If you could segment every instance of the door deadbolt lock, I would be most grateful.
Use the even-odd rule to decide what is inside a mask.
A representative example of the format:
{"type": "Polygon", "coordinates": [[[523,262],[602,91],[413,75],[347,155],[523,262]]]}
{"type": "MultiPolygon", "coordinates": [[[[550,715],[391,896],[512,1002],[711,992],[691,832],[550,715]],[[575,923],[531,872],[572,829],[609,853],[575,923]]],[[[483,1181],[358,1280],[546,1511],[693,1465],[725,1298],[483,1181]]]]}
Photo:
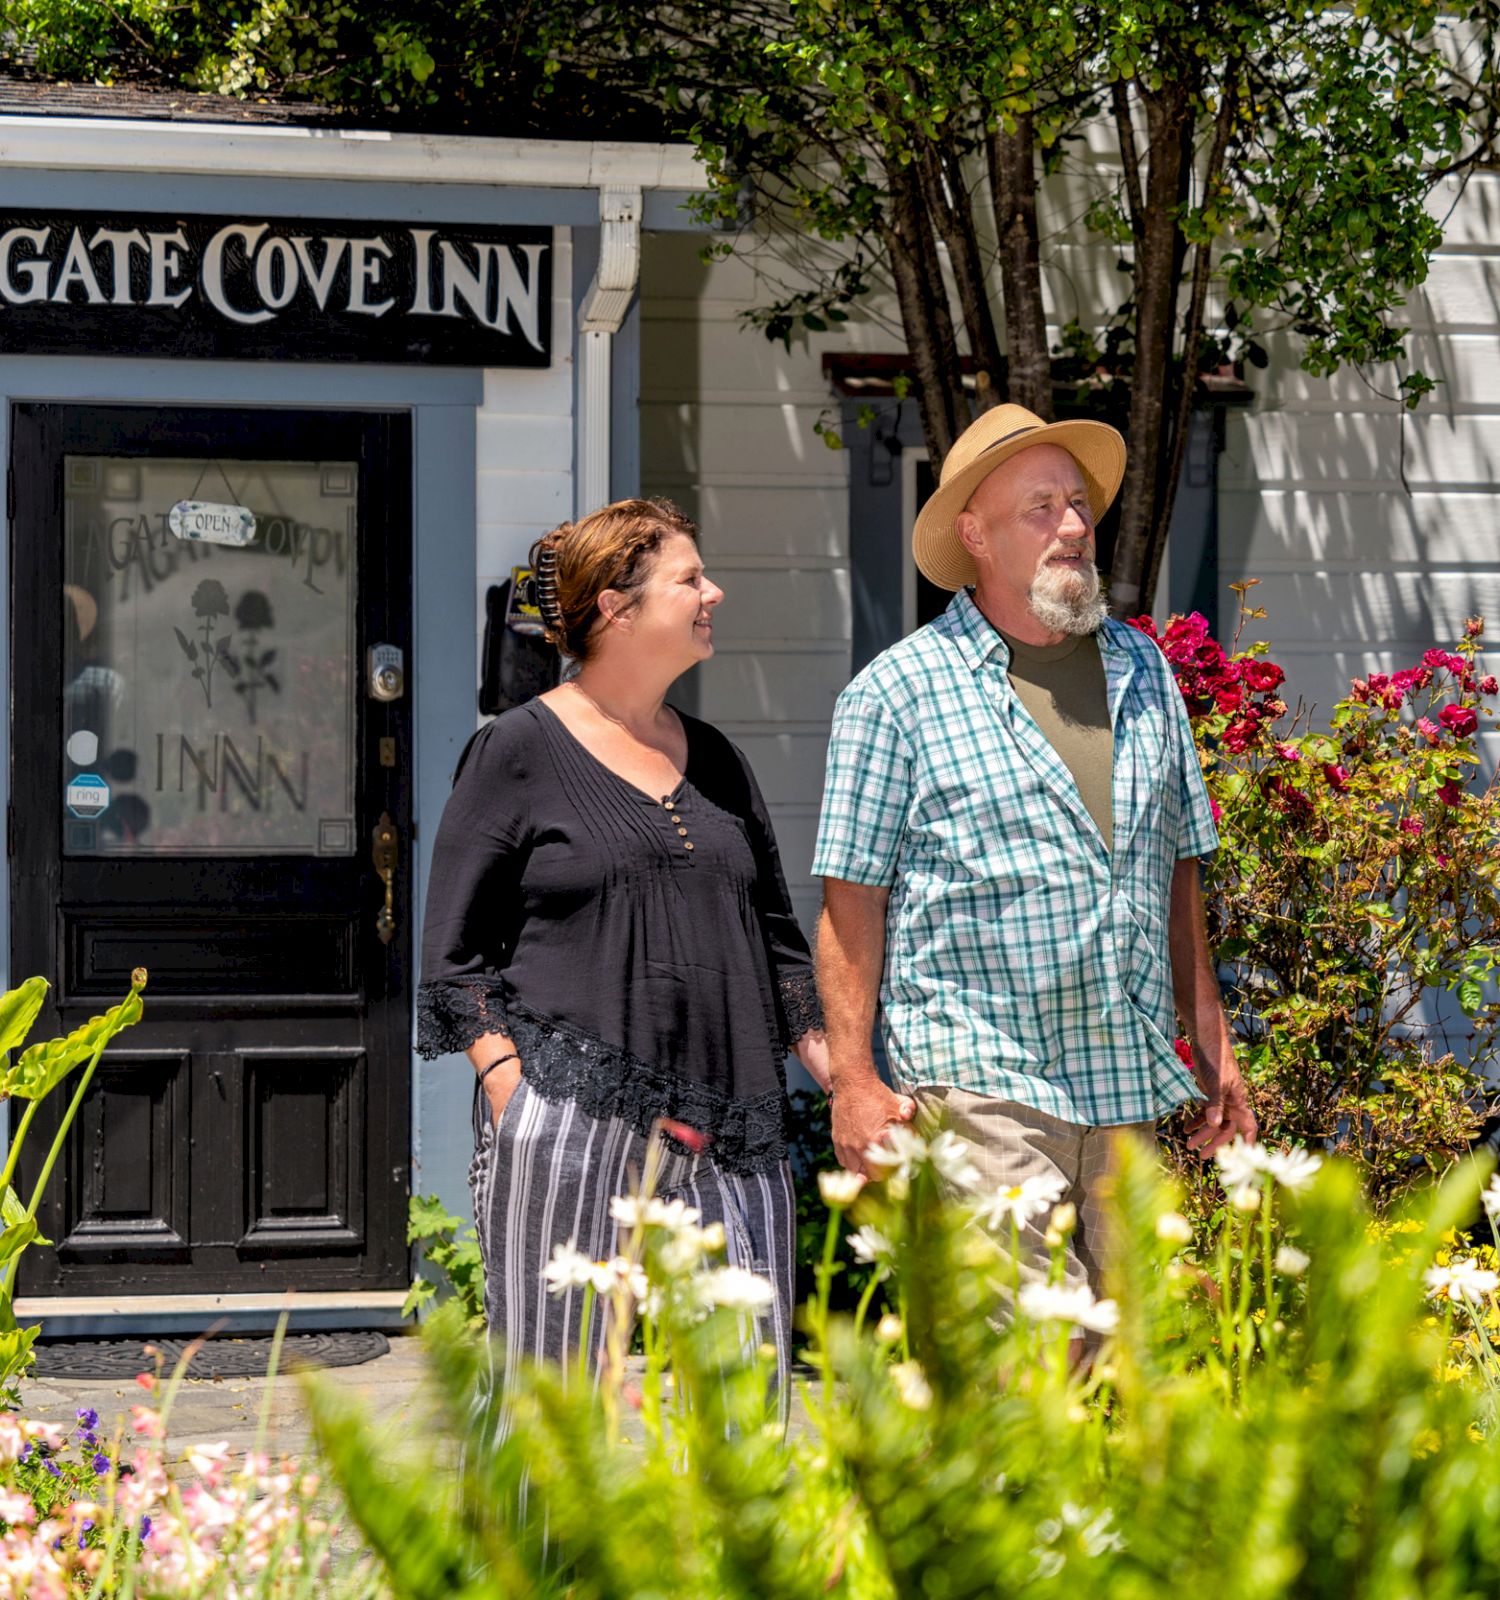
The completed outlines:
{"type": "Polygon", "coordinates": [[[368,653],[368,692],[371,698],[383,702],[393,702],[404,695],[404,651],[399,647],[387,643],[370,646],[368,653]]]}

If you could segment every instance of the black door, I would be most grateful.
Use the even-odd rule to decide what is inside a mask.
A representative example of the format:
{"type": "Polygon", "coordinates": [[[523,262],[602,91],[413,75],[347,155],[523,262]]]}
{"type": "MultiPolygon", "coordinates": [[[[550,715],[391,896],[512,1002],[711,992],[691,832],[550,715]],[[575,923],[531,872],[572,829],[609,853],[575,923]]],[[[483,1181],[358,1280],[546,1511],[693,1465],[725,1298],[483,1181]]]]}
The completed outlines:
{"type": "MultiPolygon", "coordinates": [[[[410,430],[406,417],[385,414],[25,406],[13,408],[11,828],[11,979],[43,973],[53,985],[39,1027],[67,1030],[119,997],[135,965],[149,969],[145,1019],[112,1047],[87,1098],[38,1220],[58,1248],[27,1253],[22,1293],[102,1295],[401,1288],[409,1151],[409,698],[378,699],[371,689],[371,647],[410,649],[410,430]],[[371,850],[378,830],[395,846],[390,902],[371,850]]],[[[22,1192],[28,1194],[58,1121],[60,1102],[38,1116],[23,1157],[22,1192]]]]}

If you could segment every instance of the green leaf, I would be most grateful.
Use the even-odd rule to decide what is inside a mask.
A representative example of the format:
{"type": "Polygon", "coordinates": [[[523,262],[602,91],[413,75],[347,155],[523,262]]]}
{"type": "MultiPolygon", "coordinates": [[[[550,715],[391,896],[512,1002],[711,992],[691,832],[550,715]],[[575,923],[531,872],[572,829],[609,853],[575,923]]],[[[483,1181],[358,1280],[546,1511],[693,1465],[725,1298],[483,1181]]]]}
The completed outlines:
{"type": "Polygon", "coordinates": [[[37,1324],[25,1329],[14,1328],[0,1333],[0,1383],[29,1371],[35,1359],[32,1347],[41,1330],[41,1325],[37,1324]]]}
{"type": "Polygon", "coordinates": [[[67,1036],[28,1048],[4,1076],[3,1085],[14,1098],[42,1099],[77,1066],[89,1059],[120,1031],[140,1020],[143,1011],[140,994],[146,980],[145,969],[137,969],[128,998],[101,1016],[92,1018],[67,1036]]]}
{"type": "Polygon", "coordinates": [[[33,1242],[48,1244],[52,1241],[41,1239],[34,1218],[24,1217],[20,1221],[0,1231],[0,1267],[7,1263],[33,1242]]]}
{"type": "Polygon", "coordinates": [[[0,1052],[10,1052],[23,1042],[30,1030],[45,999],[49,985],[43,977],[33,977],[0,998],[0,1052]]]}
{"type": "Polygon", "coordinates": [[[1460,1006],[1466,1015],[1473,1016],[1479,1011],[1483,1002],[1483,990],[1481,985],[1472,979],[1466,979],[1458,985],[1457,993],[1460,1006]]]}

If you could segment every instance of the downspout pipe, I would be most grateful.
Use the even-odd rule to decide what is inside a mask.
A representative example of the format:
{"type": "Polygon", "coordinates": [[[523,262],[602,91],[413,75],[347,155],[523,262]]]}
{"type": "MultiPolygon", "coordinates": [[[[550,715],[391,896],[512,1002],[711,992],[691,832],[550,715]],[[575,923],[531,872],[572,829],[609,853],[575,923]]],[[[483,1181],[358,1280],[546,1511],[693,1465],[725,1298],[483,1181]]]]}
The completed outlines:
{"type": "Polygon", "coordinates": [[[597,270],[580,306],[578,322],[577,381],[578,470],[574,496],[575,516],[584,515],[610,501],[611,415],[611,386],[613,343],[634,298],[639,281],[641,240],[642,188],[605,186],[599,190],[600,242],[597,270]]]}

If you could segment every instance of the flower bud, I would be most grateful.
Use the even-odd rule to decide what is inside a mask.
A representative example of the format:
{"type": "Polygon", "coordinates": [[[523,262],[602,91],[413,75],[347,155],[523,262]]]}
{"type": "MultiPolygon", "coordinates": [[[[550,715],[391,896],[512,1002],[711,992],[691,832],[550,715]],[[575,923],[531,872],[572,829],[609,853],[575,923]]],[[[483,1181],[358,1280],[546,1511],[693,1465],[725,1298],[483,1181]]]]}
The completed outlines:
{"type": "Polygon", "coordinates": [[[1231,1206],[1241,1213],[1252,1214],[1258,1210],[1261,1202],[1261,1191],[1258,1184],[1246,1183],[1235,1189],[1230,1197],[1231,1206]]]}
{"type": "Polygon", "coordinates": [[[842,1210],[853,1204],[863,1185],[863,1180],[859,1174],[841,1170],[829,1170],[818,1172],[818,1183],[820,1194],[825,1205],[832,1210],[842,1210]]]}
{"type": "Polygon", "coordinates": [[[903,1331],[901,1318],[896,1314],[888,1312],[880,1318],[875,1331],[877,1340],[884,1344],[893,1344],[900,1340],[903,1331]]]}
{"type": "Polygon", "coordinates": [[[1180,1245],[1191,1243],[1193,1239],[1193,1231],[1191,1225],[1186,1218],[1176,1211],[1169,1211],[1158,1217],[1155,1226],[1156,1237],[1165,1242],[1180,1245]]]}

